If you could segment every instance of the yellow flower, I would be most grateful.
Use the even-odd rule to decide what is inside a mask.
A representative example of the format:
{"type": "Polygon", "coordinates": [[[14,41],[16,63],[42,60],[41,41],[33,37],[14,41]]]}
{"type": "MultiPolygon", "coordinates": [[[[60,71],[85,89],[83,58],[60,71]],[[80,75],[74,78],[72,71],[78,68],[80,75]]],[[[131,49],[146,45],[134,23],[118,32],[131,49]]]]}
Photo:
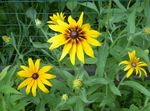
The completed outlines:
{"type": "Polygon", "coordinates": [[[19,90],[24,87],[26,86],[26,94],[29,94],[31,89],[32,91],[33,96],[36,96],[36,90],[38,86],[44,93],[48,93],[49,91],[45,86],[45,85],[52,86],[52,84],[46,79],[52,79],[56,77],[55,75],[52,75],[48,73],[47,72],[54,67],[50,66],[45,66],[41,68],[40,67],[40,59],[37,59],[35,63],[36,64],[34,64],[32,59],[30,57],[28,60],[29,67],[21,65],[20,67],[24,70],[19,71],[17,74],[18,76],[26,78],[18,87],[18,91],[19,90]]]}
{"type": "Polygon", "coordinates": [[[131,76],[134,71],[136,72],[136,76],[138,73],[140,78],[142,76],[142,72],[144,72],[144,75],[147,76],[147,73],[143,67],[143,66],[147,66],[147,64],[145,62],[141,61],[138,60],[140,59],[136,57],[136,52],[134,49],[132,52],[128,52],[129,58],[130,60],[129,61],[125,60],[121,62],[120,63],[120,64],[124,64],[127,65],[124,69],[124,71],[128,71],[126,74],[126,76],[127,78],[131,76]]]}
{"type": "Polygon", "coordinates": [[[67,94],[63,94],[61,99],[64,101],[67,101],[68,99],[68,95],[67,94]]]}
{"type": "Polygon", "coordinates": [[[9,36],[3,35],[5,36],[2,36],[3,41],[7,43],[8,43],[12,40],[11,39],[9,36]]]}
{"type": "Polygon", "coordinates": [[[71,17],[73,16],[69,16],[68,19],[69,24],[62,21],[58,20],[58,25],[49,25],[49,27],[53,30],[57,32],[60,32],[61,34],[54,36],[47,41],[50,43],[52,43],[49,49],[52,50],[62,45],[64,45],[61,57],[60,58],[60,62],[69,52],[70,56],[70,59],[72,64],[74,65],[75,64],[75,60],[76,54],[78,58],[83,64],[84,62],[84,51],[88,56],[93,57],[94,57],[94,53],[93,50],[90,45],[97,46],[101,46],[101,43],[95,39],[102,34],[95,30],[93,30],[91,29],[89,24],[83,24],[83,17],[84,13],[82,12],[80,16],[78,21],[77,22],[71,17]]]}
{"type": "Polygon", "coordinates": [[[81,88],[83,84],[82,81],[83,80],[77,79],[73,81],[73,88],[78,90],[79,89],[81,88]]]}
{"type": "Polygon", "coordinates": [[[144,31],[146,34],[150,34],[150,27],[146,27],[145,29],[144,27],[144,31]]]}
{"type": "Polygon", "coordinates": [[[52,20],[50,21],[48,21],[48,23],[56,25],[58,24],[58,20],[64,21],[65,18],[64,13],[61,12],[59,15],[59,13],[53,14],[53,16],[48,17],[52,20]]]}

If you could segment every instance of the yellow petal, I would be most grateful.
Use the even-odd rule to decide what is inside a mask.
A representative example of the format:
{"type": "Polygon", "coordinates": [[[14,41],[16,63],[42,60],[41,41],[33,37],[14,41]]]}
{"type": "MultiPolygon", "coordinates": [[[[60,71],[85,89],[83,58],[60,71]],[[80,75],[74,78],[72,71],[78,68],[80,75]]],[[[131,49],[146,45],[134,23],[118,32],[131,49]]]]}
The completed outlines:
{"type": "Polygon", "coordinates": [[[43,92],[48,93],[49,93],[49,91],[43,84],[39,78],[38,80],[38,86],[43,92]]]}
{"type": "Polygon", "coordinates": [[[124,64],[130,64],[130,62],[125,60],[123,62],[122,60],[119,64],[119,65],[124,64]]]}
{"type": "Polygon", "coordinates": [[[89,31],[90,29],[90,24],[87,23],[87,24],[82,25],[82,30],[85,31],[89,31]]]}
{"type": "Polygon", "coordinates": [[[40,65],[40,59],[37,59],[35,63],[35,72],[37,73],[39,69],[40,65]]]}
{"type": "Polygon", "coordinates": [[[143,71],[145,76],[147,77],[147,73],[144,68],[141,68],[139,69],[143,71]]]}
{"type": "Polygon", "coordinates": [[[90,30],[86,33],[91,37],[92,37],[96,38],[100,36],[101,34],[101,33],[95,30],[90,30]]]}
{"type": "Polygon", "coordinates": [[[76,52],[76,44],[75,42],[70,50],[70,60],[73,65],[75,64],[75,60],[76,52]]]}
{"type": "Polygon", "coordinates": [[[139,67],[143,66],[147,66],[148,65],[144,62],[138,62],[138,66],[141,66],[139,67]]]}
{"type": "Polygon", "coordinates": [[[134,70],[134,68],[132,68],[127,72],[126,77],[129,78],[131,76],[134,70]]]}
{"type": "Polygon", "coordinates": [[[69,25],[72,26],[76,26],[76,22],[70,15],[68,18],[69,25]]]}
{"type": "Polygon", "coordinates": [[[22,71],[17,72],[17,75],[21,77],[31,77],[32,75],[26,71],[22,70],[22,71]]]}
{"type": "Polygon", "coordinates": [[[49,25],[49,28],[53,30],[54,31],[59,32],[64,34],[65,33],[67,28],[59,25],[49,25]]]}
{"type": "Polygon", "coordinates": [[[26,91],[26,94],[29,94],[30,92],[31,87],[32,87],[35,80],[33,78],[28,84],[25,91],[26,91]]]}
{"type": "Polygon", "coordinates": [[[60,39],[56,42],[53,42],[49,49],[52,50],[62,45],[67,43],[68,41],[68,39],[67,41],[64,37],[60,39]]]}
{"type": "Polygon", "coordinates": [[[95,39],[91,38],[92,37],[87,37],[87,42],[92,45],[95,46],[101,46],[101,43],[95,39]]]}
{"type": "Polygon", "coordinates": [[[124,70],[125,71],[130,70],[128,69],[133,68],[129,65],[128,64],[124,70]]]}
{"type": "Polygon", "coordinates": [[[132,62],[136,56],[136,51],[134,49],[132,52],[128,52],[129,57],[132,62]]]}
{"type": "Polygon", "coordinates": [[[52,79],[56,78],[56,76],[51,74],[49,74],[43,73],[45,74],[39,75],[43,78],[48,79],[52,79]]]}
{"type": "Polygon", "coordinates": [[[77,25],[80,26],[82,26],[83,22],[83,18],[84,12],[82,12],[80,16],[78,22],[77,20],[77,25]]]}
{"type": "Polygon", "coordinates": [[[44,84],[49,85],[47,86],[52,86],[52,84],[47,80],[43,78],[40,78],[41,82],[44,84]]]}
{"type": "Polygon", "coordinates": [[[66,44],[65,45],[63,48],[63,50],[61,56],[59,60],[60,61],[67,55],[70,50],[72,46],[72,43],[70,42],[66,44]]]}
{"type": "Polygon", "coordinates": [[[31,82],[32,78],[28,78],[26,79],[22,82],[20,83],[17,89],[19,90],[24,87],[29,83],[31,82]]]}
{"type": "Polygon", "coordinates": [[[35,80],[33,85],[32,88],[32,93],[35,98],[36,95],[37,84],[37,80],[35,80]]]}
{"type": "Polygon", "coordinates": [[[31,72],[34,73],[35,73],[34,64],[32,59],[30,57],[28,60],[29,67],[31,72]]]}
{"type": "Polygon", "coordinates": [[[29,73],[33,73],[29,71],[31,70],[27,67],[23,65],[19,66],[24,70],[29,73]]]}
{"type": "Polygon", "coordinates": [[[47,42],[51,43],[52,42],[56,42],[60,40],[61,39],[65,39],[64,35],[63,34],[59,34],[59,35],[54,36],[49,39],[48,40],[47,42]]]}
{"type": "Polygon", "coordinates": [[[59,25],[65,28],[65,29],[69,27],[69,25],[65,22],[61,20],[56,21],[58,22],[58,26],[59,25]]]}
{"type": "Polygon", "coordinates": [[[47,66],[43,66],[39,71],[38,74],[41,74],[47,72],[53,68],[53,66],[49,66],[51,65],[47,66]]]}
{"type": "Polygon", "coordinates": [[[92,48],[91,47],[87,42],[88,41],[84,40],[80,43],[82,43],[82,46],[84,51],[88,56],[93,57],[94,57],[94,53],[92,48]]]}
{"type": "Polygon", "coordinates": [[[80,61],[84,64],[84,55],[82,45],[79,41],[77,44],[77,56],[80,61]]]}

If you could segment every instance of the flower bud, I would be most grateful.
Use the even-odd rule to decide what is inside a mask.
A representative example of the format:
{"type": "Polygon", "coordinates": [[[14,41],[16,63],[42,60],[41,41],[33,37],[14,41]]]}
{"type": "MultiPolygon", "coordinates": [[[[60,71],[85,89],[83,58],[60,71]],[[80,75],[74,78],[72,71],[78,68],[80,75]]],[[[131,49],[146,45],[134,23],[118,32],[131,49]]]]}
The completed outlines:
{"type": "Polygon", "coordinates": [[[67,94],[63,94],[61,98],[63,101],[67,101],[68,99],[68,95],[67,94]]]}
{"type": "Polygon", "coordinates": [[[40,19],[35,19],[35,23],[37,28],[41,28],[43,25],[42,21],[38,20],[40,19]]]}
{"type": "Polygon", "coordinates": [[[79,89],[81,88],[83,84],[82,81],[83,80],[77,79],[73,81],[73,88],[78,90],[79,89]]]}
{"type": "Polygon", "coordinates": [[[146,27],[145,29],[144,27],[144,33],[149,34],[150,34],[150,27],[146,27]]]}
{"type": "Polygon", "coordinates": [[[11,38],[9,36],[5,35],[3,36],[2,37],[3,41],[6,43],[10,43],[11,42],[11,38]]]}

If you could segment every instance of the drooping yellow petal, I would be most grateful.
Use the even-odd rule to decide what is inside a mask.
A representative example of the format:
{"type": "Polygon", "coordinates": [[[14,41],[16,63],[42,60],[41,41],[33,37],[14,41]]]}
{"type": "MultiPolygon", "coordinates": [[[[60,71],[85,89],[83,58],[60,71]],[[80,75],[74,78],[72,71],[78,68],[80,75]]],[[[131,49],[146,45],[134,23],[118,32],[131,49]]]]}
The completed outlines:
{"type": "Polygon", "coordinates": [[[76,50],[76,43],[74,42],[71,49],[70,50],[70,59],[72,64],[74,65],[75,63],[76,50]]]}
{"type": "Polygon", "coordinates": [[[134,70],[134,68],[129,68],[131,69],[127,72],[126,77],[129,78],[132,74],[134,70]]]}
{"type": "Polygon", "coordinates": [[[48,65],[50,66],[45,66],[40,69],[38,73],[39,74],[41,74],[47,72],[53,68],[53,66],[52,66],[48,65]]]}
{"type": "Polygon", "coordinates": [[[34,82],[35,82],[33,78],[28,84],[25,91],[26,91],[26,94],[29,94],[30,92],[31,87],[32,87],[34,82]]]}
{"type": "Polygon", "coordinates": [[[139,69],[143,71],[145,76],[147,77],[147,73],[144,68],[141,68],[139,69]]]}
{"type": "Polygon", "coordinates": [[[80,43],[82,43],[82,46],[84,51],[88,56],[93,57],[94,57],[94,53],[92,48],[91,47],[87,42],[88,41],[84,40],[80,43]]]}
{"type": "Polygon", "coordinates": [[[56,42],[53,42],[50,47],[49,49],[52,50],[68,42],[69,41],[64,38],[62,38],[60,39],[56,42]]]}
{"type": "Polygon", "coordinates": [[[146,66],[148,65],[144,62],[139,62],[138,65],[138,66],[142,67],[140,66],[146,66]]]}
{"type": "Polygon", "coordinates": [[[21,77],[31,77],[32,75],[26,71],[22,70],[18,72],[17,71],[17,75],[21,77]]]}
{"type": "Polygon", "coordinates": [[[45,74],[39,75],[43,78],[48,79],[52,79],[56,78],[56,76],[51,74],[43,73],[45,74]]]}
{"type": "Polygon", "coordinates": [[[100,36],[101,34],[101,33],[95,30],[90,30],[86,33],[91,37],[92,37],[96,38],[100,36]]]}
{"type": "Polygon", "coordinates": [[[59,60],[60,61],[68,54],[72,46],[72,43],[70,42],[66,44],[65,45],[63,48],[63,50],[61,56],[59,60]]]}
{"type": "Polygon", "coordinates": [[[127,65],[125,69],[123,70],[126,71],[128,70],[133,67],[131,65],[127,65]]]}
{"type": "Polygon", "coordinates": [[[77,56],[80,61],[84,64],[84,55],[82,45],[79,41],[77,44],[77,56]]]}
{"type": "Polygon", "coordinates": [[[37,59],[35,63],[35,72],[37,73],[39,69],[40,65],[40,59],[37,59]]]}
{"type": "Polygon", "coordinates": [[[47,86],[52,86],[52,84],[47,80],[43,78],[40,78],[41,82],[44,84],[49,85],[47,86]]]}
{"type": "Polygon", "coordinates": [[[82,12],[80,16],[78,22],[77,20],[77,25],[81,27],[83,23],[83,18],[84,12],[82,12]]]}
{"type": "Polygon", "coordinates": [[[94,46],[101,46],[101,43],[95,39],[90,37],[88,37],[86,38],[88,43],[94,46]]]}
{"type": "Polygon", "coordinates": [[[29,67],[31,72],[34,73],[35,73],[35,69],[33,61],[30,57],[28,60],[29,67]]]}
{"type": "Polygon", "coordinates": [[[36,95],[36,91],[37,85],[37,81],[35,80],[33,85],[32,88],[32,93],[35,98],[36,95]]]}
{"type": "Polygon", "coordinates": [[[22,82],[20,83],[17,89],[19,90],[24,87],[29,83],[31,82],[32,78],[28,78],[26,79],[22,82]]]}
{"type": "Polygon", "coordinates": [[[68,18],[69,25],[72,26],[76,26],[76,22],[70,15],[68,18]]]}
{"type": "Polygon", "coordinates": [[[48,93],[49,93],[49,91],[44,85],[41,81],[42,80],[38,79],[38,86],[43,92],[48,93]]]}

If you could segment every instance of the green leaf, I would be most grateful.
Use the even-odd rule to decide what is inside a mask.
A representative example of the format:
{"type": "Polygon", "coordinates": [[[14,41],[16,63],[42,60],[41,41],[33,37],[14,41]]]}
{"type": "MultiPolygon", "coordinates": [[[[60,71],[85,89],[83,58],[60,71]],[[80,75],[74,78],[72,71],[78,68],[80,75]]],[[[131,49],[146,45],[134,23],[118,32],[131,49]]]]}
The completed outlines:
{"type": "Polygon", "coordinates": [[[5,77],[10,66],[8,66],[4,68],[0,74],[0,81],[5,77]]]}
{"type": "Polygon", "coordinates": [[[111,91],[116,95],[121,96],[121,94],[118,88],[116,87],[114,83],[110,83],[109,86],[111,91]]]}
{"type": "Polygon", "coordinates": [[[105,67],[107,59],[108,54],[109,52],[108,53],[109,49],[107,48],[109,48],[107,43],[105,43],[99,48],[98,53],[98,55],[97,60],[98,58],[97,64],[96,75],[100,76],[98,77],[103,77],[105,67]]]}
{"type": "Polygon", "coordinates": [[[116,4],[121,10],[126,11],[126,8],[121,4],[119,0],[113,0],[116,4]]]}
{"type": "Polygon", "coordinates": [[[0,88],[0,92],[2,93],[11,94],[9,93],[18,94],[22,94],[20,92],[8,85],[2,85],[0,88]]]}
{"type": "Polygon", "coordinates": [[[9,111],[7,109],[7,105],[5,101],[4,96],[0,95],[0,111],[9,111]]]}
{"type": "Polygon", "coordinates": [[[92,86],[98,84],[104,84],[104,85],[108,84],[108,81],[106,79],[102,78],[90,78],[90,79],[84,82],[84,84],[88,86],[92,86]]]}
{"type": "Polygon", "coordinates": [[[68,0],[66,5],[69,10],[72,11],[77,7],[77,0],[68,0]]]}
{"type": "Polygon", "coordinates": [[[97,58],[85,58],[85,64],[95,64],[97,62],[97,58]]]}
{"type": "Polygon", "coordinates": [[[140,111],[138,107],[133,104],[132,104],[129,109],[131,111],[140,111]]]}
{"type": "Polygon", "coordinates": [[[125,81],[120,85],[125,85],[133,88],[137,90],[143,94],[150,97],[150,91],[148,90],[143,86],[137,82],[133,81],[125,81]]]}
{"type": "Polygon", "coordinates": [[[34,21],[36,19],[36,15],[37,13],[35,9],[31,8],[29,8],[26,12],[26,16],[32,20],[34,21]]]}
{"type": "Polygon", "coordinates": [[[89,2],[86,2],[82,3],[78,3],[81,5],[91,9],[95,11],[99,14],[99,13],[98,9],[94,3],[93,1],[93,3],[89,2]]]}

